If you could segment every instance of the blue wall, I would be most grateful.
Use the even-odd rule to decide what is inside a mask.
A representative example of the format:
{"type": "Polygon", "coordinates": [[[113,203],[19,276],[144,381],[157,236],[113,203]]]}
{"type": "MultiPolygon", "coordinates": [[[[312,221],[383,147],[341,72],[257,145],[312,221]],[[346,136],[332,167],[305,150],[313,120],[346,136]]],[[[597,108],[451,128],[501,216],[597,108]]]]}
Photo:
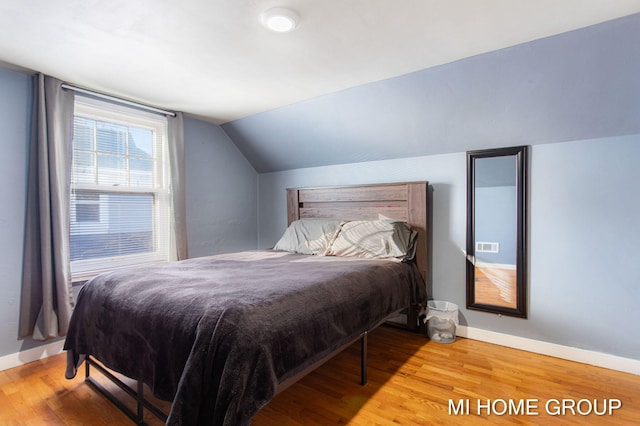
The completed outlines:
{"type": "Polygon", "coordinates": [[[0,227],[2,234],[0,241],[0,302],[0,356],[17,352],[23,347],[27,349],[36,344],[30,340],[22,341],[17,340],[20,303],[25,222],[27,175],[28,143],[30,135],[31,99],[32,88],[30,76],[0,68],[0,151],[0,211],[0,227]]]}
{"type": "Polygon", "coordinates": [[[637,186],[640,174],[637,162],[640,155],[640,135],[602,139],[536,147],[532,153],[530,275],[531,283],[530,296],[531,302],[532,332],[555,343],[588,348],[640,360],[640,342],[636,327],[640,322],[640,310],[636,307],[640,297],[638,282],[640,268],[637,252],[640,223],[637,216],[640,209],[640,192],[637,186]]]}
{"type": "Polygon", "coordinates": [[[188,239],[189,245],[189,257],[193,257],[252,249],[257,248],[257,173],[224,132],[217,125],[186,117],[185,122],[185,159],[186,163],[188,239]]]}

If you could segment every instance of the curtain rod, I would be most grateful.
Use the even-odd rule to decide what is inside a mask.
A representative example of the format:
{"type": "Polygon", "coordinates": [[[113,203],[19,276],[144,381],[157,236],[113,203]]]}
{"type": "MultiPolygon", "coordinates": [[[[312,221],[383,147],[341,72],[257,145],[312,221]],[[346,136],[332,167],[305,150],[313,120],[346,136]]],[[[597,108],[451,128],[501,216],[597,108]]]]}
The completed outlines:
{"type": "Polygon", "coordinates": [[[99,98],[143,109],[149,111],[166,115],[173,116],[177,115],[173,112],[153,107],[135,102],[104,94],[80,88],[66,84],[61,85],[62,88],[85,94],[99,98]]]}

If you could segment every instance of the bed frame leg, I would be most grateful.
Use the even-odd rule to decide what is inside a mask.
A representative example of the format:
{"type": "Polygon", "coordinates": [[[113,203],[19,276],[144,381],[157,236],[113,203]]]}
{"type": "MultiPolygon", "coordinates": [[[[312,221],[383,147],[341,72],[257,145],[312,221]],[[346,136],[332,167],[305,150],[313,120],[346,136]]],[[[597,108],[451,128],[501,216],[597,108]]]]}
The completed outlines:
{"type": "Polygon", "coordinates": [[[143,386],[143,382],[139,380],[137,382],[137,410],[138,424],[141,425],[145,424],[144,421],[144,407],[143,386]]]}
{"type": "Polygon", "coordinates": [[[159,407],[144,399],[144,385],[142,381],[137,380],[137,385],[135,390],[111,373],[104,367],[94,361],[91,357],[87,356],[85,360],[86,368],[86,375],[85,380],[87,383],[106,397],[119,409],[137,425],[147,425],[144,421],[144,407],[164,422],[167,420],[167,416],[159,407]],[[136,401],[137,405],[137,412],[134,412],[117,397],[98,382],[90,376],[90,364],[105,377],[136,401]]]}
{"type": "Polygon", "coordinates": [[[368,333],[366,330],[361,337],[361,385],[363,386],[367,384],[367,345],[368,333]]]}

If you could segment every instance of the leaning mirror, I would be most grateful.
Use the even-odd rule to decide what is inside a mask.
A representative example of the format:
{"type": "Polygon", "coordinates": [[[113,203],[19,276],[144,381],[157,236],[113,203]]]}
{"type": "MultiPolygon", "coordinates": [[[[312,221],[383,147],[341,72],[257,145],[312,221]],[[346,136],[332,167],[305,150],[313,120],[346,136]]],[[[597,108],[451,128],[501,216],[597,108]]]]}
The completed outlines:
{"type": "Polygon", "coordinates": [[[526,318],[526,281],[527,277],[526,258],[526,230],[527,146],[514,147],[467,152],[467,308],[500,314],[526,318]]]}

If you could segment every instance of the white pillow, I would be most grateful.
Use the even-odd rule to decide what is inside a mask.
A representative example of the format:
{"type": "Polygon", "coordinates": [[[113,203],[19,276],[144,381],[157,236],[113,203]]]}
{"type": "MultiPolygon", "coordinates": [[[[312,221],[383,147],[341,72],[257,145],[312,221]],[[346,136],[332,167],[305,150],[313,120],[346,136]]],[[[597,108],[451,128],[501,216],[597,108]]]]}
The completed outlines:
{"type": "Polygon", "coordinates": [[[337,220],[305,219],[292,222],[281,238],[273,248],[277,250],[307,254],[324,255],[339,229],[342,221],[337,220]]]}
{"type": "Polygon", "coordinates": [[[404,260],[413,258],[416,232],[411,230],[410,226],[404,222],[389,220],[376,220],[372,221],[351,221],[343,223],[336,237],[325,254],[335,256],[347,256],[367,258],[394,258],[404,260]]]}

